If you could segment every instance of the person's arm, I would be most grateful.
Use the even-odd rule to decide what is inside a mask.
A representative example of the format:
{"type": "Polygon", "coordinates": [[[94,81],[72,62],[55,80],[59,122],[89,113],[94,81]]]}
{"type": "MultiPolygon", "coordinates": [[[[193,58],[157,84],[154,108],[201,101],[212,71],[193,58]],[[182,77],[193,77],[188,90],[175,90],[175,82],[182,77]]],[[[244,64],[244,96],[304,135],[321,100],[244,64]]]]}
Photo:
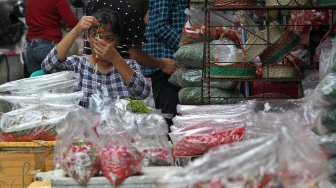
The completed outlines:
{"type": "Polygon", "coordinates": [[[128,63],[130,66],[134,71],[134,72],[131,79],[129,84],[127,87],[127,89],[131,97],[132,98],[140,100],[147,98],[150,95],[151,87],[146,80],[141,72],[140,68],[136,61],[130,59],[128,63]]]}
{"type": "Polygon", "coordinates": [[[150,20],[154,22],[154,29],[155,35],[157,35],[161,40],[163,42],[169,46],[169,48],[173,49],[177,49],[180,39],[180,35],[175,30],[170,23],[171,17],[172,16],[169,9],[170,4],[174,1],[171,0],[162,0],[158,1],[155,1],[155,3],[153,3],[153,7],[151,7],[150,13],[149,17],[154,17],[150,19],[150,20]]]}
{"type": "Polygon", "coordinates": [[[156,58],[149,55],[141,51],[141,49],[136,47],[133,47],[129,49],[129,51],[130,57],[135,60],[140,64],[147,67],[155,68],[159,68],[159,69],[167,74],[172,74],[179,66],[176,62],[175,60],[168,58],[156,58]]]}
{"type": "Polygon", "coordinates": [[[147,10],[145,16],[144,14],[144,19],[143,19],[145,24],[149,23],[148,22],[149,14],[149,10],[147,10]]]}
{"type": "Polygon", "coordinates": [[[75,16],[71,9],[69,4],[68,4],[67,0],[57,0],[57,9],[58,13],[64,21],[68,27],[73,28],[75,27],[78,22],[78,20],[75,16]]]}
{"type": "Polygon", "coordinates": [[[83,16],[76,26],[68,33],[66,35],[56,46],[56,50],[59,58],[62,62],[67,56],[67,54],[72,44],[76,39],[76,38],[80,36],[82,32],[88,29],[93,25],[99,22],[92,16],[83,16]]]}

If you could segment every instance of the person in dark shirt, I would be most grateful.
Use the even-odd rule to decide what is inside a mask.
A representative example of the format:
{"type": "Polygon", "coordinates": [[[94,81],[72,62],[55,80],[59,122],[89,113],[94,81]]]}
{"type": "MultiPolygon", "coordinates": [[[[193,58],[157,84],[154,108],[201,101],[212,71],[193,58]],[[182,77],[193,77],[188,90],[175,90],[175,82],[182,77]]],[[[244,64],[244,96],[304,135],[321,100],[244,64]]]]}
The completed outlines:
{"type": "MultiPolygon", "coordinates": [[[[186,20],[186,16],[184,13],[185,9],[189,7],[189,0],[150,0],[149,9],[149,16],[145,35],[147,40],[143,46],[143,51],[148,54],[156,58],[166,58],[173,59],[175,53],[178,49],[178,46],[180,39],[186,20]]],[[[142,71],[145,76],[151,78],[153,94],[156,108],[161,109],[163,113],[168,113],[176,116],[176,107],[179,102],[178,96],[179,88],[168,82],[171,73],[165,72],[157,68],[153,68],[145,66],[142,66],[142,71]]],[[[167,122],[170,126],[172,123],[171,119],[168,119],[167,122]]]]}

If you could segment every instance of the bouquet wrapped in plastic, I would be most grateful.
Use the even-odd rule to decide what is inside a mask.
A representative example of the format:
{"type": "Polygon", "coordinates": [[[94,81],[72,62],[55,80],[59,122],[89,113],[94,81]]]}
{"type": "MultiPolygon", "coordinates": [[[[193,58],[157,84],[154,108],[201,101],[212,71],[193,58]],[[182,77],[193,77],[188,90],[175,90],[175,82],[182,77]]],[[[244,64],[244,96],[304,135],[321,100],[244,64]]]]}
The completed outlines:
{"type": "Polygon", "coordinates": [[[80,184],[86,184],[92,176],[94,176],[99,170],[99,152],[98,139],[97,135],[93,132],[93,127],[99,120],[99,116],[95,115],[88,111],[83,109],[79,110],[74,112],[69,115],[65,124],[64,124],[57,129],[58,135],[57,134],[56,151],[56,164],[60,163],[59,164],[62,170],[69,176],[76,180],[80,184]]]}

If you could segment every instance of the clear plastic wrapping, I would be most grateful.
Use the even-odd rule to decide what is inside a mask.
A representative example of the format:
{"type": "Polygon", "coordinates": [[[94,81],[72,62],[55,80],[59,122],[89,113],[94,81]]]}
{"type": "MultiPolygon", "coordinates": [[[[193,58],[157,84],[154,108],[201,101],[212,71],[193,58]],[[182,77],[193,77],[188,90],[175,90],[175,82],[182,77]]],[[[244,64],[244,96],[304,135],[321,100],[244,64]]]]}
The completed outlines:
{"type": "Polygon", "coordinates": [[[192,162],[180,172],[173,172],[164,176],[158,180],[158,187],[175,187],[173,188],[196,186],[201,183],[209,185],[214,182],[220,183],[220,187],[273,187],[283,187],[296,188],[309,187],[314,185],[329,174],[329,169],[325,158],[316,145],[312,143],[301,133],[283,126],[277,134],[272,135],[221,146],[215,149],[211,150],[203,156],[197,159],[192,162]],[[265,179],[272,179],[265,184],[265,179]]]}
{"type": "Polygon", "coordinates": [[[336,73],[330,73],[323,78],[317,86],[312,95],[308,96],[306,99],[306,101],[307,105],[311,106],[326,107],[324,106],[336,105],[336,73]]]}
{"type": "Polygon", "coordinates": [[[79,104],[80,98],[84,97],[84,93],[81,91],[77,91],[79,92],[65,93],[52,93],[44,92],[25,95],[14,95],[16,94],[8,95],[0,95],[0,101],[4,100],[14,104],[65,104],[79,104]]]}
{"type": "Polygon", "coordinates": [[[4,84],[0,85],[0,93],[21,94],[21,95],[37,93],[43,91],[47,91],[55,93],[62,93],[73,92],[75,88],[79,82],[79,77],[75,72],[70,71],[57,72],[59,73],[48,74],[36,77],[27,78],[14,81],[8,82],[4,84]]]}
{"type": "Polygon", "coordinates": [[[64,122],[68,113],[79,108],[79,106],[75,105],[52,105],[33,105],[22,108],[5,113],[1,116],[0,125],[0,141],[20,141],[25,142],[35,140],[55,140],[56,133],[55,128],[59,125],[64,122]]]}
{"type": "Polygon", "coordinates": [[[319,49],[321,50],[319,61],[319,69],[320,75],[319,73],[320,79],[322,79],[327,75],[332,72],[335,72],[336,70],[336,42],[335,38],[332,38],[328,37],[323,43],[319,45],[319,49]]]}
{"type": "Polygon", "coordinates": [[[173,142],[174,146],[174,156],[193,156],[202,155],[210,149],[216,147],[220,145],[226,144],[243,140],[245,132],[245,126],[243,123],[239,123],[227,122],[223,121],[219,123],[214,121],[209,120],[198,124],[196,123],[193,125],[175,130],[168,134],[173,142]]]}
{"type": "Polygon", "coordinates": [[[3,131],[8,132],[18,131],[38,127],[49,125],[53,125],[61,123],[64,121],[68,113],[78,107],[77,105],[33,105],[35,106],[30,106],[9,112],[3,114],[0,123],[0,127],[3,131]]]}
{"type": "Polygon", "coordinates": [[[244,113],[244,112],[252,110],[254,107],[255,101],[251,100],[247,101],[236,104],[218,105],[184,105],[178,104],[177,107],[177,113],[181,115],[210,114],[219,114],[226,113],[224,114],[240,113],[244,113]]]}
{"type": "Polygon", "coordinates": [[[335,157],[336,157],[336,133],[330,133],[332,134],[327,134],[320,137],[320,146],[325,155],[330,158],[335,157]]]}
{"type": "Polygon", "coordinates": [[[124,135],[122,130],[121,132],[115,133],[110,132],[100,136],[101,142],[101,149],[99,155],[101,165],[101,169],[104,175],[110,182],[114,186],[118,185],[128,177],[136,174],[141,172],[142,164],[142,157],[140,152],[136,148],[132,146],[128,139],[125,139],[124,135]]]}
{"type": "Polygon", "coordinates": [[[87,183],[93,175],[94,176],[99,170],[99,147],[97,144],[99,140],[97,136],[93,131],[93,127],[99,120],[99,116],[93,114],[87,110],[81,109],[72,113],[67,117],[67,121],[64,125],[57,128],[56,157],[56,164],[59,163],[61,168],[63,169],[66,174],[76,180],[79,184],[83,185],[87,183]]]}

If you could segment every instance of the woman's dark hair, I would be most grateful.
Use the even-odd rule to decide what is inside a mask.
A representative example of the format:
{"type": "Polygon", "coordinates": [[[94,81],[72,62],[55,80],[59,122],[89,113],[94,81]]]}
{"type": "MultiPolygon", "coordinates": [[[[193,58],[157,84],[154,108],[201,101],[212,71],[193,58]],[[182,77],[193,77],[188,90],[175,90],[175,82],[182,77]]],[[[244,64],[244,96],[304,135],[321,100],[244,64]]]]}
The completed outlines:
{"type": "Polygon", "coordinates": [[[103,8],[91,14],[98,20],[98,22],[103,25],[108,24],[112,25],[111,26],[112,32],[120,36],[122,34],[123,30],[122,25],[123,27],[123,21],[121,16],[118,12],[103,8]]]}

